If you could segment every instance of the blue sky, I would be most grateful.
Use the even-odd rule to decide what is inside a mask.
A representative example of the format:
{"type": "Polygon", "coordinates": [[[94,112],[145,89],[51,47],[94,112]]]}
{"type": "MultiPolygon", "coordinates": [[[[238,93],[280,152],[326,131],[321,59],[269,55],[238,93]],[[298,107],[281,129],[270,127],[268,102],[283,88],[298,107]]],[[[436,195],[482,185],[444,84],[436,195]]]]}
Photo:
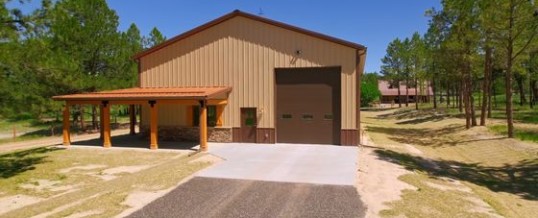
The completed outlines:
{"type": "MultiPolygon", "coordinates": [[[[403,38],[410,37],[416,30],[423,34],[427,29],[428,18],[423,15],[426,10],[433,7],[440,9],[440,0],[332,0],[199,0],[195,1],[171,0],[107,0],[109,6],[116,11],[120,18],[120,29],[125,31],[131,23],[135,23],[144,35],[148,34],[152,27],[157,27],[168,39],[237,9],[254,14],[258,14],[261,8],[264,17],[361,44],[368,47],[368,52],[365,72],[379,71],[381,63],[380,59],[384,56],[387,44],[397,37],[403,38]]],[[[32,3],[39,3],[39,0],[33,0],[32,3]]]]}
{"type": "Polygon", "coordinates": [[[397,37],[403,38],[410,37],[416,30],[423,34],[427,29],[428,18],[424,16],[425,10],[434,7],[440,9],[440,3],[436,0],[348,0],[344,1],[332,0],[242,0],[207,0],[189,1],[167,0],[107,0],[111,8],[117,11],[120,18],[120,28],[125,29],[132,23],[136,24],[144,34],[148,34],[152,27],[156,26],[163,34],[169,38],[237,9],[257,15],[261,8],[264,17],[304,28],[368,46],[368,52],[366,64],[366,72],[378,71],[388,43],[397,37]]]}

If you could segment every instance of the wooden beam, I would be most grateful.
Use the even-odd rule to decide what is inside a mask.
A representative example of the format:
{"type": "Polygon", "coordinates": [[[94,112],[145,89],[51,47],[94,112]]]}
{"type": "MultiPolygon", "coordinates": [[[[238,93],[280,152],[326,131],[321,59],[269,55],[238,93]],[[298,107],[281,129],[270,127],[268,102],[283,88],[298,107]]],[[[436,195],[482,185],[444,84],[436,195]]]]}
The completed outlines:
{"type": "Polygon", "coordinates": [[[203,101],[203,99],[200,103],[199,123],[200,129],[199,127],[200,137],[200,151],[206,151],[208,150],[207,143],[207,101],[203,101]]]}
{"type": "Polygon", "coordinates": [[[101,103],[99,106],[99,119],[100,127],[99,125],[100,135],[100,139],[103,140],[104,138],[104,127],[103,122],[104,118],[103,113],[103,106],[101,103]]]}
{"type": "MultiPolygon", "coordinates": [[[[116,105],[129,105],[133,104],[136,105],[140,105],[146,103],[146,101],[144,100],[109,100],[103,99],[105,100],[71,100],[67,101],[68,106],[69,105],[97,105],[101,104],[102,101],[108,101],[109,103],[107,104],[116,105]]],[[[164,99],[162,100],[158,100],[158,103],[163,104],[174,104],[193,105],[197,105],[199,104],[199,100],[191,99],[180,99],[176,100],[168,99],[164,99]]],[[[207,100],[207,104],[210,105],[227,105],[228,103],[227,99],[209,99],[211,100],[207,100]]]]}
{"type": "Polygon", "coordinates": [[[69,104],[67,104],[64,106],[63,115],[63,145],[68,146],[69,146],[71,142],[70,139],[70,123],[69,118],[70,120],[69,104]]]}
{"type": "Polygon", "coordinates": [[[102,105],[103,109],[103,145],[106,149],[107,148],[111,147],[111,138],[110,119],[110,106],[107,101],[103,101],[102,105]]]}
{"type": "MultiPolygon", "coordinates": [[[[188,105],[192,105],[194,106],[199,104],[199,100],[193,100],[183,99],[181,100],[158,100],[158,103],[161,104],[177,104],[188,105]]],[[[227,105],[228,103],[229,102],[225,99],[213,99],[209,100],[206,100],[207,104],[210,105],[227,105]]]]}
{"type": "Polygon", "coordinates": [[[146,101],[140,100],[113,100],[109,101],[110,104],[117,105],[140,105],[146,103],[146,101]]]}
{"type": "Polygon", "coordinates": [[[72,105],[99,105],[101,102],[97,100],[75,100],[71,101],[67,101],[66,100],[67,104],[72,105]]]}
{"type": "Polygon", "coordinates": [[[216,116],[217,120],[216,122],[216,126],[220,126],[219,127],[223,125],[223,115],[224,105],[217,105],[216,108],[216,116]]]}
{"type": "Polygon", "coordinates": [[[222,99],[213,99],[211,100],[207,100],[208,103],[206,104],[211,105],[226,105],[228,104],[228,100],[224,99],[220,100],[222,99]]]}
{"type": "Polygon", "coordinates": [[[150,109],[150,149],[154,150],[158,148],[158,113],[156,101],[149,101],[150,109]]]}
{"type": "Polygon", "coordinates": [[[129,104],[129,109],[130,125],[130,135],[132,135],[136,134],[135,130],[136,118],[135,109],[135,105],[131,104],[130,106],[129,104]]]}

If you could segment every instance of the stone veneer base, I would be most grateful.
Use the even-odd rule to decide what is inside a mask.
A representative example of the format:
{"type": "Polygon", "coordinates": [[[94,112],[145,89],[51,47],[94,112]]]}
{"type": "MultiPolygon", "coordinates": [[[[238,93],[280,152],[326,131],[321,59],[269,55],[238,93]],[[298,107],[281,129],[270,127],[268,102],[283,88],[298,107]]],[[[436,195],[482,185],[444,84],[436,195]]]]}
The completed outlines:
{"type": "MultiPolygon", "coordinates": [[[[158,134],[159,140],[172,141],[176,141],[199,142],[199,127],[189,127],[167,126],[158,126],[158,134]]],[[[208,142],[232,142],[232,128],[208,127],[208,142]]],[[[140,127],[140,131],[143,136],[149,137],[149,126],[141,125],[140,127]]]]}

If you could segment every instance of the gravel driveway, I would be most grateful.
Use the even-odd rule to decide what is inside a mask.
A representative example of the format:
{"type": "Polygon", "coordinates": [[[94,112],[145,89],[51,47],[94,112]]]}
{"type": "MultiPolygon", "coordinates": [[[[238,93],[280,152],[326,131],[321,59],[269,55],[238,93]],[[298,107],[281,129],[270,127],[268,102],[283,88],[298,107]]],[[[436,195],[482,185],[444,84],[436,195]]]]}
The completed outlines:
{"type": "Polygon", "coordinates": [[[362,203],[355,187],[357,155],[358,149],[354,147],[350,147],[323,145],[301,145],[279,144],[266,145],[262,144],[213,143],[209,145],[211,154],[221,157],[224,161],[198,173],[195,177],[167,194],[134,213],[129,217],[364,217],[366,209],[362,203]]]}

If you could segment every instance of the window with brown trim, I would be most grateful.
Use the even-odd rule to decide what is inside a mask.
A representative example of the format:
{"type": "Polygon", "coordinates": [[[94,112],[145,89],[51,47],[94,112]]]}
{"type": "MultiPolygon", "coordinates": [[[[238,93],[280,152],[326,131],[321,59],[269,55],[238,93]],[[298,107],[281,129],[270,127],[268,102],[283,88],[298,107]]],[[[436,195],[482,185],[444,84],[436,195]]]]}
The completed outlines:
{"type": "MultiPolygon", "coordinates": [[[[217,123],[217,119],[216,106],[210,106],[212,105],[208,106],[207,107],[207,125],[210,127],[215,127],[217,123]]],[[[199,106],[194,106],[192,107],[193,113],[193,126],[199,126],[199,118],[200,110],[199,106]]]]}

